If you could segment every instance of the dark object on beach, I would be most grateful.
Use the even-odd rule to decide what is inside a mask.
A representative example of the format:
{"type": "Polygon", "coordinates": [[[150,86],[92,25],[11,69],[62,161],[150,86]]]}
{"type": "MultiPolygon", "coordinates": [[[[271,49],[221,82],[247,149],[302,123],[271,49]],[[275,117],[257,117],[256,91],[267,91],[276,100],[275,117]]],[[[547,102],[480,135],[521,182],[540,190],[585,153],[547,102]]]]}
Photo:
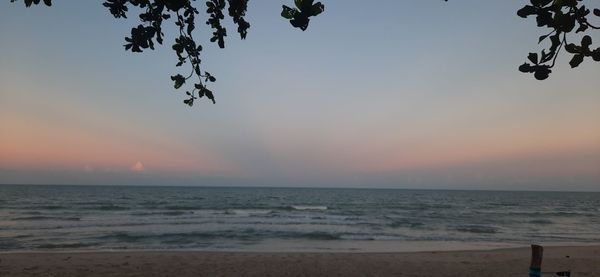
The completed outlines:
{"type": "MultiPolygon", "coordinates": [[[[572,272],[568,271],[552,272],[543,272],[541,271],[541,267],[543,256],[543,247],[539,245],[531,245],[532,253],[530,266],[529,271],[529,277],[539,277],[543,274],[555,274],[558,276],[565,276],[570,277],[572,272]]],[[[566,256],[567,258],[570,256],[566,256]]]]}
{"type": "Polygon", "coordinates": [[[529,277],[540,277],[541,275],[541,266],[543,255],[543,247],[539,245],[531,245],[532,253],[531,257],[531,261],[529,271],[529,277]]]}

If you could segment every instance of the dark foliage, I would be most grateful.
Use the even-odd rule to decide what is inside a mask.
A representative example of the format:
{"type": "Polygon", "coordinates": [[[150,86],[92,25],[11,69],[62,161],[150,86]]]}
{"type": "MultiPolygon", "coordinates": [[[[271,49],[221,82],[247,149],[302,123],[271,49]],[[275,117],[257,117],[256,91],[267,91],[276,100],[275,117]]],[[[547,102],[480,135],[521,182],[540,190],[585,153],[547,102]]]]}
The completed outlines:
{"type": "MultiPolygon", "coordinates": [[[[103,4],[115,18],[126,18],[130,7],[140,9],[139,16],[142,24],[132,28],[130,36],[125,37],[124,49],[134,52],[142,52],[148,49],[154,49],[155,43],[162,44],[164,36],[162,29],[163,21],[173,20],[179,31],[172,46],[177,56],[177,67],[189,63],[190,73],[185,75],[177,74],[170,77],[176,90],[188,84],[187,97],[183,102],[191,107],[198,98],[206,97],[215,103],[213,92],[207,88],[207,83],[217,81],[210,73],[201,69],[201,58],[202,46],[194,39],[192,34],[196,27],[196,17],[200,13],[195,6],[197,0],[104,0],[103,4]]],[[[531,0],[531,5],[526,5],[516,13],[523,18],[535,16],[538,27],[549,28],[550,32],[539,37],[538,44],[549,40],[550,46],[539,53],[529,53],[527,61],[519,67],[520,72],[533,73],[536,79],[543,80],[548,78],[562,49],[573,55],[570,62],[572,68],[579,66],[586,58],[591,58],[595,61],[600,61],[600,47],[592,49],[592,38],[588,35],[584,35],[579,43],[569,43],[566,36],[573,33],[584,33],[590,29],[600,29],[588,21],[593,16],[600,17],[600,9],[593,9],[593,13],[583,4],[584,0],[531,0]]],[[[236,26],[241,39],[246,39],[250,25],[244,18],[247,10],[248,0],[206,0],[207,25],[212,29],[211,42],[217,43],[220,48],[224,48],[227,31],[222,22],[225,18],[224,12],[227,7],[227,14],[236,26]]],[[[283,5],[281,16],[289,21],[291,25],[304,31],[308,28],[311,17],[321,14],[325,8],[322,3],[311,0],[294,0],[294,7],[283,5]]],[[[33,4],[40,4],[42,0],[24,0],[26,6],[29,7],[33,4]]],[[[51,0],[43,0],[44,4],[51,7],[51,0]]]]}
{"type": "Polygon", "coordinates": [[[281,15],[283,17],[290,20],[291,25],[304,31],[307,29],[311,16],[316,16],[323,12],[325,7],[322,3],[318,2],[316,3],[312,0],[295,0],[295,8],[291,8],[285,5],[282,6],[283,8],[281,15]]]}
{"type": "Polygon", "coordinates": [[[572,68],[579,66],[587,56],[595,61],[600,61],[600,46],[592,51],[592,38],[588,35],[584,35],[579,43],[570,43],[568,40],[568,34],[584,33],[590,29],[600,29],[600,27],[591,24],[589,21],[594,15],[600,18],[600,9],[594,9],[592,15],[590,10],[583,4],[584,0],[531,0],[531,5],[527,5],[520,9],[517,13],[520,17],[526,18],[530,16],[535,16],[538,27],[550,28],[550,32],[539,37],[538,44],[548,40],[550,43],[548,48],[542,50],[541,53],[529,53],[527,62],[518,67],[520,71],[526,73],[533,73],[536,79],[541,80],[547,79],[552,71],[559,53],[563,48],[572,55],[571,59],[569,63],[572,68]]]}
{"type": "MultiPolygon", "coordinates": [[[[172,47],[177,56],[176,68],[188,63],[190,72],[186,74],[178,74],[171,76],[175,89],[179,89],[189,84],[186,93],[187,97],[183,102],[191,107],[197,99],[205,97],[215,103],[215,98],[212,91],[208,88],[206,84],[217,81],[215,77],[201,68],[201,59],[202,45],[193,38],[193,32],[196,28],[196,19],[200,13],[195,0],[104,0],[103,6],[116,18],[126,18],[131,8],[136,8],[139,12],[138,16],[142,24],[132,28],[129,36],[125,37],[124,47],[128,51],[140,53],[148,49],[153,50],[156,43],[163,44],[164,34],[161,29],[164,21],[172,20],[179,29],[172,47]]],[[[226,28],[222,24],[226,12],[236,26],[241,39],[246,38],[250,24],[244,19],[247,9],[248,0],[207,0],[205,10],[208,18],[205,23],[212,29],[212,36],[209,42],[214,42],[221,48],[225,47],[226,28]]],[[[311,0],[294,0],[297,9],[291,9],[295,13],[289,18],[293,26],[305,31],[308,26],[309,17],[318,15],[324,11],[324,5],[319,2],[315,3],[311,0]]],[[[28,8],[33,4],[40,4],[41,0],[23,0],[28,8]]],[[[43,0],[46,5],[51,6],[51,0],[43,0]]],[[[9,0],[13,2],[18,0],[9,0]]]]}

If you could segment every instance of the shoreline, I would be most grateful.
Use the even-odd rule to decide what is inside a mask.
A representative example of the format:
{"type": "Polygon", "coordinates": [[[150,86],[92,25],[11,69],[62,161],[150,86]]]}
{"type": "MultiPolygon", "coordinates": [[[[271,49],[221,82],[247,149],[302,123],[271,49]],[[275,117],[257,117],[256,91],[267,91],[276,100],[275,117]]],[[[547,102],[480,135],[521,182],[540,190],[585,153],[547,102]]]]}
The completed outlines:
{"type": "MultiPolygon", "coordinates": [[[[280,252],[178,251],[167,250],[138,251],[40,252],[24,252],[20,253],[0,252],[0,276],[7,276],[482,276],[526,276],[529,265],[531,254],[529,247],[519,247],[488,250],[480,250],[362,253],[354,252],[280,252]]],[[[600,276],[600,245],[593,246],[545,246],[542,271],[558,271],[571,270],[574,276],[600,276]]]]}
{"type": "Polygon", "coordinates": [[[159,252],[188,253],[192,252],[203,253],[252,253],[256,254],[299,253],[348,254],[352,253],[361,254],[386,254],[442,252],[467,252],[490,251],[522,249],[529,249],[531,244],[542,244],[545,248],[566,247],[600,247],[600,243],[576,242],[558,242],[525,244],[517,243],[473,242],[443,241],[363,241],[359,240],[339,242],[291,240],[275,240],[265,244],[257,244],[244,248],[133,248],[113,249],[109,248],[89,249],[84,248],[80,249],[75,248],[69,249],[51,249],[0,250],[0,254],[41,254],[64,253],[68,254],[87,253],[132,253],[159,252]],[[325,245],[330,244],[355,246],[352,248],[328,248],[324,247],[314,248],[316,244],[325,245]],[[357,248],[365,245],[376,246],[369,248],[357,248]],[[384,244],[388,246],[383,249],[377,245],[384,244]],[[305,246],[299,249],[298,246],[305,246]]]}

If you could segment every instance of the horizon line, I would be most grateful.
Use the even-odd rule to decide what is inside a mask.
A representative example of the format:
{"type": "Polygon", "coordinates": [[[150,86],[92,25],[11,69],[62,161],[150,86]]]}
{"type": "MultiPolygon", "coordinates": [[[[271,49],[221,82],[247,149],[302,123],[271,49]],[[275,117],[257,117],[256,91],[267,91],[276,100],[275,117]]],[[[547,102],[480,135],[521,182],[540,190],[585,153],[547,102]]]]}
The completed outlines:
{"type": "Polygon", "coordinates": [[[600,193],[600,190],[542,190],[526,189],[522,190],[512,189],[483,189],[473,188],[469,189],[461,188],[413,188],[407,187],[403,188],[387,187],[367,187],[321,186],[296,186],[292,185],[288,186],[264,185],[259,186],[255,185],[242,186],[238,185],[169,185],[129,184],[53,184],[11,183],[0,183],[0,186],[65,186],[88,187],[156,187],[179,188],[264,188],[287,189],[349,189],[396,190],[432,191],[476,191],[499,192],[554,192],[577,193],[600,193]]]}

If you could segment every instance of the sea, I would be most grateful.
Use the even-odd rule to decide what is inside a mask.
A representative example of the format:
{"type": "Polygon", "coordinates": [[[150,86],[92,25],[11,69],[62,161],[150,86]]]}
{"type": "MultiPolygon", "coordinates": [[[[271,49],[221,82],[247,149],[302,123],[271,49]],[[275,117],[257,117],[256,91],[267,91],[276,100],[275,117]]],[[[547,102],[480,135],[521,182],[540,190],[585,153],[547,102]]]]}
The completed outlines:
{"type": "Polygon", "coordinates": [[[577,245],[600,244],[600,192],[538,192],[375,189],[235,187],[172,187],[23,185],[0,185],[0,251],[109,251],[132,250],[272,251],[344,251],[370,252],[489,249],[526,246],[530,244],[555,245],[577,245]]]}

